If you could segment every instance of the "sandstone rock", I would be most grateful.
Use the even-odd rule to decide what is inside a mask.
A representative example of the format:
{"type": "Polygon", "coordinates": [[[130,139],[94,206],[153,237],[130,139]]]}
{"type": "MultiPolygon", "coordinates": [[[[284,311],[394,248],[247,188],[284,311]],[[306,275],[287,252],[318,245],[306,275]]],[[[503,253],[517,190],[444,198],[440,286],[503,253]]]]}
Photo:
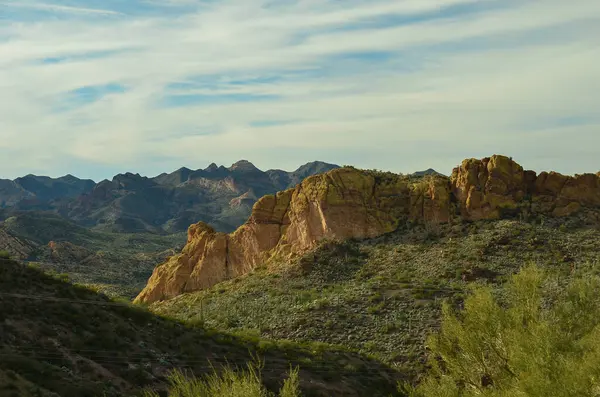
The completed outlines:
{"type": "Polygon", "coordinates": [[[542,172],[538,177],[534,171],[527,171],[507,156],[496,155],[489,158],[464,160],[460,166],[454,169],[450,178],[442,176],[409,177],[392,174],[358,170],[351,167],[342,168],[308,178],[294,188],[263,197],[254,204],[252,214],[246,223],[231,234],[218,233],[204,223],[193,225],[188,230],[188,242],[181,253],[156,268],[147,285],[135,301],[148,303],[173,297],[183,293],[209,287],[221,281],[247,273],[260,264],[267,263],[272,256],[295,254],[314,248],[319,241],[327,239],[370,238],[394,231],[400,223],[408,221],[433,223],[446,222],[458,216],[468,220],[498,219],[507,214],[515,215],[521,212],[561,216],[571,215],[587,207],[600,207],[600,173],[571,176],[542,172]]]}
{"type": "Polygon", "coordinates": [[[472,159],[464,160],[460,167],[454,169],[451,178],[451,182],[453,193],[460,204],[461,214],[465,219],[494,219],[499,218],[503,210],[515,210],[528,192],[528,182],[532,177],[530,173],[526,174],[522,167],[506,156],[495,156],[480,160],[472,159]]]}
{"type": "Polygon", "coordinates": [[[446,221],[449,217],[449,185],[447,179],[434,177],[419,182],[417,186],[406,177],[392,174],[384,175],[360,171],[352,168],[340,168],[325,174],[309,177],[295,188],[263,197],[256,202],[249,220],[234,232],[228,235],[216,232],[206,224],[201,223],[191,226],[188,233],[188,242],[182,253],[156,268],[146,287],[137,298],[136,302],[151,302],[172,297],[182,293],[212,286],[220,281],[246,273],[275,254],[281,255],[299,253],[312,248],[321,240],[373,237],[396,230],[401,221],[411,218],[420,220],[426,212],[426,218],[437,221],[446,221]]]}

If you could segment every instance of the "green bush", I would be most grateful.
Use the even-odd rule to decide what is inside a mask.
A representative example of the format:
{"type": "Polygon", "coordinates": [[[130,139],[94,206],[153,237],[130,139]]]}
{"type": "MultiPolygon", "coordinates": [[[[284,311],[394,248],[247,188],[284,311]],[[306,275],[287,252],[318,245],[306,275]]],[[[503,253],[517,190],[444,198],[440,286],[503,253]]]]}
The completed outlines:
{"type": "MultiPolygon", "coordinates": [[[[275,394],[271,393],[263,386],[259,366],[253,363],[249,363],[245,371],[237,372],[230,367],[225,368],[221,374],[215,372],[201,380],[193,377],[186,377],[183,373],[178,370],[173,371],[169,377],[170,387],[168,393],[168,397],[275,397],[275,394]]],[[[278,397],[300,397],[298,369],[292,369],[279,392],[278,397]]],[[[151,391],[144,393],[144,397],[158,397],[160,394],[151,391]]]]}
{"type": "Polygon", "coordinates": [[[0,250],[0,260],[7,260],[11,258],[11,256],[9,252],[5,250],[0,250]]]}
{"type": "Polygon", "coordinates": [[[401,386],[401,390],[414,397],[469,397],[473,396],[486,397],[544,397],[597,396],[600,390],[600,284],[599,277],[572,280],[565,289],[553,288],[558,285],[536,266],[528,266],[510,280],[500,295],[494,295],[490,287],[481,287],[465,300],[464,312],[456,314],[446,303],[443,308],[443,319],[440,332],[429,339],[431,371],[416,388],[401,386]]]}

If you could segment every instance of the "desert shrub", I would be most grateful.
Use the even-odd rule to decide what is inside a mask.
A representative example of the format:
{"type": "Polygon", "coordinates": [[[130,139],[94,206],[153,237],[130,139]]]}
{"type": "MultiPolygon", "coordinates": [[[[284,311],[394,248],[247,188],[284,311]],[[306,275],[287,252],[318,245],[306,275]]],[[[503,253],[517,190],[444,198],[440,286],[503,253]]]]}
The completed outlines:
{"type": "Polygon", "coordinates": [[[534,265],[525,268],[511,278],[500,294],[494,294],[490,287],[479,287],[466,299],[463,312],[456,313],[446,304],[443,308],[442,326],[439,332],[429,338],[430,360],[430,371],[416,388],[401,386],[401,390],[414,397],[469,397],[474,396],[489,397],[598,396],[600,388],[600,277],[590,277],[571,280],[564,289],[554,288],[559,284],[534,265]]]}
{"type": "MultiPolygon", "coordinates": [[[[188,377],[179,370],[175,370],[169,377],[169,381],[170,385],[168,393],[168,397],[275,397],[275,394],[268,391],[263,385],[261,377],[259,364],[249,363],[246,370],[237,372],[230,367],[226,367],[220,374],[216,371],[202,379],[192,377],[188,377]]],[[[278,397],[300,397],[299,384],[299,375],[297,369],[292,369],[279,392],[278,397]]],[[[144,397],[158,397],[160,394],[151,391],[144,393],[144,397]]]]}

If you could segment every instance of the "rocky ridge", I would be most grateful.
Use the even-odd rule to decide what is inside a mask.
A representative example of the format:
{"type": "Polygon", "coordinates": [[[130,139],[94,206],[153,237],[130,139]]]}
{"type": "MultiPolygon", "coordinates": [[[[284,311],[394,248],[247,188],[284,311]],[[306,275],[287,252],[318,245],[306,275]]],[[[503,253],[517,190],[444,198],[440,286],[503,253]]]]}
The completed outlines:
{"type": "Polygon", "coordinates": [[[567,176],[556,173],[526,171],[509,157],[496,155],[489,158],[464,160],[448,177],[437,175],[418,178],[393,174],[359,170],[351,167],[342,168],[308,178],[294,188],[262,197],[253,207],[252,214],[246,223],[230,234],[219,233],[203,222],[189,227],[187,243],[182,252],[156,268],[136,302],[149,303],[174,297],[183,293],[210,287],[218,282],[244,274],[275,256],[300,254],[315,247],[322,239],[341,239],[375,237],[395,230],[402,222],[443,223],[460,219],[467,220],[498,219],[509,216],[531,217],[536,215],[569,216],[588,207],[600,207],[600,173],[567,176]]]}

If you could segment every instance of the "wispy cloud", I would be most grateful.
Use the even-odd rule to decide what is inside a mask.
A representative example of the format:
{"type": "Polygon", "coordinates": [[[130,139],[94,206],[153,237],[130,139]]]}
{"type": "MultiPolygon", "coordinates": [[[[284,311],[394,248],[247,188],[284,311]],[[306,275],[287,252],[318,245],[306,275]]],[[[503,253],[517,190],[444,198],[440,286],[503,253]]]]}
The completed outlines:
{"type": "Polygon", "coordinates": [[[121,13],[115,11],[109,10],[91,8],[81,7],[76,7],[57,4],[22,1],[10,1],[8,2],[4,1],[0,3],[1,6],[16,8],[28,9],[46,11],[61,13],[86,14],[111,15],[120,15],[121,13]]]}
{"type": "Polygon", "coordinates": [[[246,157],[262,167],[292,168],[315,158],[361,166],[407,171],[434,166],[445,172],[464,156],[479,156],[499,152],[511,154],[527,166],[577,172],[599,168],[589,148],[600,145],[600,114],[596,108],[600,97],[600,1],[580,0],[575,4],[557,0],[349,0],[341,3],[324,0],[229,0],[214,2],[187,0],[153,1],[79,0],[48,3],[11,2],[9,23],[0,24],[0,132],[10,153],[0,157],[0,166],[7,177],[30,172],[67,173],[74,164],[93,163],[97,173],[82,176],[103,177],[116,167],[152,174],[159,158],[161,167],[176,168],[182,164],[201,167],[211,162],[228,163],[246,157]],[[65,11],[60,19],[32,18],[25,9],[65,11]]]}

